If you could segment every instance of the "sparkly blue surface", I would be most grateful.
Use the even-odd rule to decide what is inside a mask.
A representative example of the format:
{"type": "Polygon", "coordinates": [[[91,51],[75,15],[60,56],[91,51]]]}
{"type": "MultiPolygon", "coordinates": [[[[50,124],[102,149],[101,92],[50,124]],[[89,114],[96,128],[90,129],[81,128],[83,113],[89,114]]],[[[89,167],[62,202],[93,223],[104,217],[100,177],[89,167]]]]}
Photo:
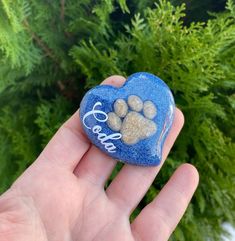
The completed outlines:
{"type": "MultiPolygon", "coordinates": [[[[112,157],[126,163],[144,166],[152,166],[157,165],[161,162],[162,156],[162,148],[173,122],[175,106],[173,97],[169,88],[161,79],[151,74],[143,72],[137,73],[130,76],[122,87],[118,88],[106,85],[101,85],[94,88],[87,92],[81,103],[80,110],[80,114],[81,122],[86,133],[92,143],[98,147],[98,148],[112,157]],[[84,121],[84,115],[93,109],[94,104],[100,101],[101,105],[96,107],[96,109],[106,113],[113,112],[113,105],[116,99],[126,99],[131,95],[138,95],[143,101],[150,100],[154,103],[157,109],[157,114],[153,120],[157,125],[157,130],[154,135],[135,144],[129,145],[123,143],[121,139],[115,140],[109,140],[106,142],[112,142],[116,148],[114,153],[108,152],[105,147],[98,138],[98,134],[94,134],[92,130],[86,127],[93,128],[95,125],[99,125],[103,129],[99,132],[108,135],[117,133],[109,128],[106,122],[100,122],[92,115],[87,116],[84,121]]],[[[99,119],[104,119],[104,115],[98,113],[96,116],[99,119]]]]}

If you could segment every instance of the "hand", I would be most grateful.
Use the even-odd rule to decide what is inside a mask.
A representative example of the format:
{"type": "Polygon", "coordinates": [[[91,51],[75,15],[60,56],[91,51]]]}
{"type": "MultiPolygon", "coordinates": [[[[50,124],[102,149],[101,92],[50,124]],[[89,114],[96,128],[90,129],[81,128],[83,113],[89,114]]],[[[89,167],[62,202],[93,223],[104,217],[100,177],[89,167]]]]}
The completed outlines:
{"type": "MultiPolygon", "coordinates": [[[[179,167],[159,194],[150,204],[146,206],[133,222],[129,223],[129,216],[143,197],[162,166],[152,167],[144,167],[125,165],[105,191],[104,186],[115,165],[116,161],[102,153],[94,146],[93,147],[83,133],[80,123],[79,114],[75,113],[58,131],[38,158],[17,180],[8,191],[0,197],[0,241],[135,241],[163,241],[167,240],[181,218],[198,184],[198,174],[195,168],[189,164],[185,164],[179,167]]],[[[172,128],[164,146],[163,159],[165,160],[183,124],[184,119],[182,114],[177,108],[172,128]]],[[[104,84],[122,85],[125,79],[119,76],[114,76],[105,80],[104,84]]]]}

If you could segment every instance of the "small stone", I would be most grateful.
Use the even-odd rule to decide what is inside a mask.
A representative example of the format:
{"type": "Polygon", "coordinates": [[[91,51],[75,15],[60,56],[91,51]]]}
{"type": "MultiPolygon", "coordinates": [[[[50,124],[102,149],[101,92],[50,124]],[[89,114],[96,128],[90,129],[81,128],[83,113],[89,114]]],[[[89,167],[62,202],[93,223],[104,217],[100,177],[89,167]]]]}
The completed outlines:
{"type": "Polygon", "coordinates": [[[123,99],[117,99],[114,104],[114,110],[116,114],[120,117],[125,117],[127,113],[128,109],[128,107],[125,100],[123,99]]]}
{"type": "Polygon", "coordinates": [[[114,131],[119,131],[121,128],[122,122],[119,116],[114,113],[115,112],[111,112],[109,113],[108,114],[108,118],[107,123],[109,127],[110,128],[114,131]]]}
{"type": "Polygon", "coordinates": [[[143,107],[143,103],[141,99],[138,96],[134,95],[130,95],[128,98],[128,104],[130,108],[134,111],[140,112],[141,111],[143,107]]]}
{"type": "Polygon", "coordinates": [[[152,101],[145,101],[143,107],[143,112],[146,118],[151,119],[152,119],[156,116],[157,112],[157,110],[155,106],[152,101]]]}

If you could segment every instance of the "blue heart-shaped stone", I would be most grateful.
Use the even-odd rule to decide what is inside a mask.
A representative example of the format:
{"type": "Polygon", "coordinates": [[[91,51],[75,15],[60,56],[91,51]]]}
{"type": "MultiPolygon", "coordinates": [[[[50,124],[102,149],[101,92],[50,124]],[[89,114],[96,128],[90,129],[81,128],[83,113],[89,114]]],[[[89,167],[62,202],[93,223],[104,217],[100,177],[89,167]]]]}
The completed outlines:
{"type": "Polygon", "coordinates": [[[91,142],[104,152],[114,158],[126,163],[145,166],[151,166],[160,164],[162,156],[162,148],[167,135],[172,125],[175,106],[172,94],[168,86],[159,78],[149,73],[141,72],[133,74],[129,77],[123,86],[119,88],[106,85],[101,85],[94,88],[87,92],[81,103],[80,110],[80,114],[81,122],[85,131],[91,142]]]}

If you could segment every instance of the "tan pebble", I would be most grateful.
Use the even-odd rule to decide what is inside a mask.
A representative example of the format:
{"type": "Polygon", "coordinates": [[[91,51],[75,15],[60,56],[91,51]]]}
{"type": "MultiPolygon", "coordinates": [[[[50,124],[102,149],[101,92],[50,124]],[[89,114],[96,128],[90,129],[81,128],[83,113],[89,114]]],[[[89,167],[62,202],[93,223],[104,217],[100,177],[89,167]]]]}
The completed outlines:
{"type": "Polygon", "coordinates": [[[157,110],[155,106],[152,101],[145,101],[143,107],[143,112],[146,118],[147,117],[149,119],[153,119],[156,115],[157,114],[157,110]]]}
{"type": "Polygon", "coordinates": [[[142,130],[141,135],[141,139],[143,139],[147,138],[151,136],[156,132],[157,128],[156,124],[152,121],[145,118],[145,126],[142,130]]]}
{"type": "Polygon", "coordinates": [[[143,139],[147,138],[151,136],[156,132],[157,128],[156,124],[152,121],[147,119],[140,114],[134,111],[130,111],[124,119],[123,122],[121,129],[122,139],[124,143],[129,145],[134,144],[143,139]]]}
{"type": "Polygon", "coordinates": [[[132,110],[139,112],[141,111],[143,107],[143,103],[141,99],[137,96],[136,95],[132,95],[128,97],[128,104],[132,110]]]}
{"type": "Polygon", "coordinates": [[[120,118],[113,112],[109,112],[111,113],[108,113],[108,118],[107,123],[110,129],[112,129],[114,131],[119,131],[121,128],[122,122],[120,118]]]}
{"type": "Polygon", "coordinates": [[[116,114],[120,117],[125,117],[127,113],[128,109],[128,107],[125,100],[121,99],[117,99],[114,104],[114,110],[116,114]]]}

